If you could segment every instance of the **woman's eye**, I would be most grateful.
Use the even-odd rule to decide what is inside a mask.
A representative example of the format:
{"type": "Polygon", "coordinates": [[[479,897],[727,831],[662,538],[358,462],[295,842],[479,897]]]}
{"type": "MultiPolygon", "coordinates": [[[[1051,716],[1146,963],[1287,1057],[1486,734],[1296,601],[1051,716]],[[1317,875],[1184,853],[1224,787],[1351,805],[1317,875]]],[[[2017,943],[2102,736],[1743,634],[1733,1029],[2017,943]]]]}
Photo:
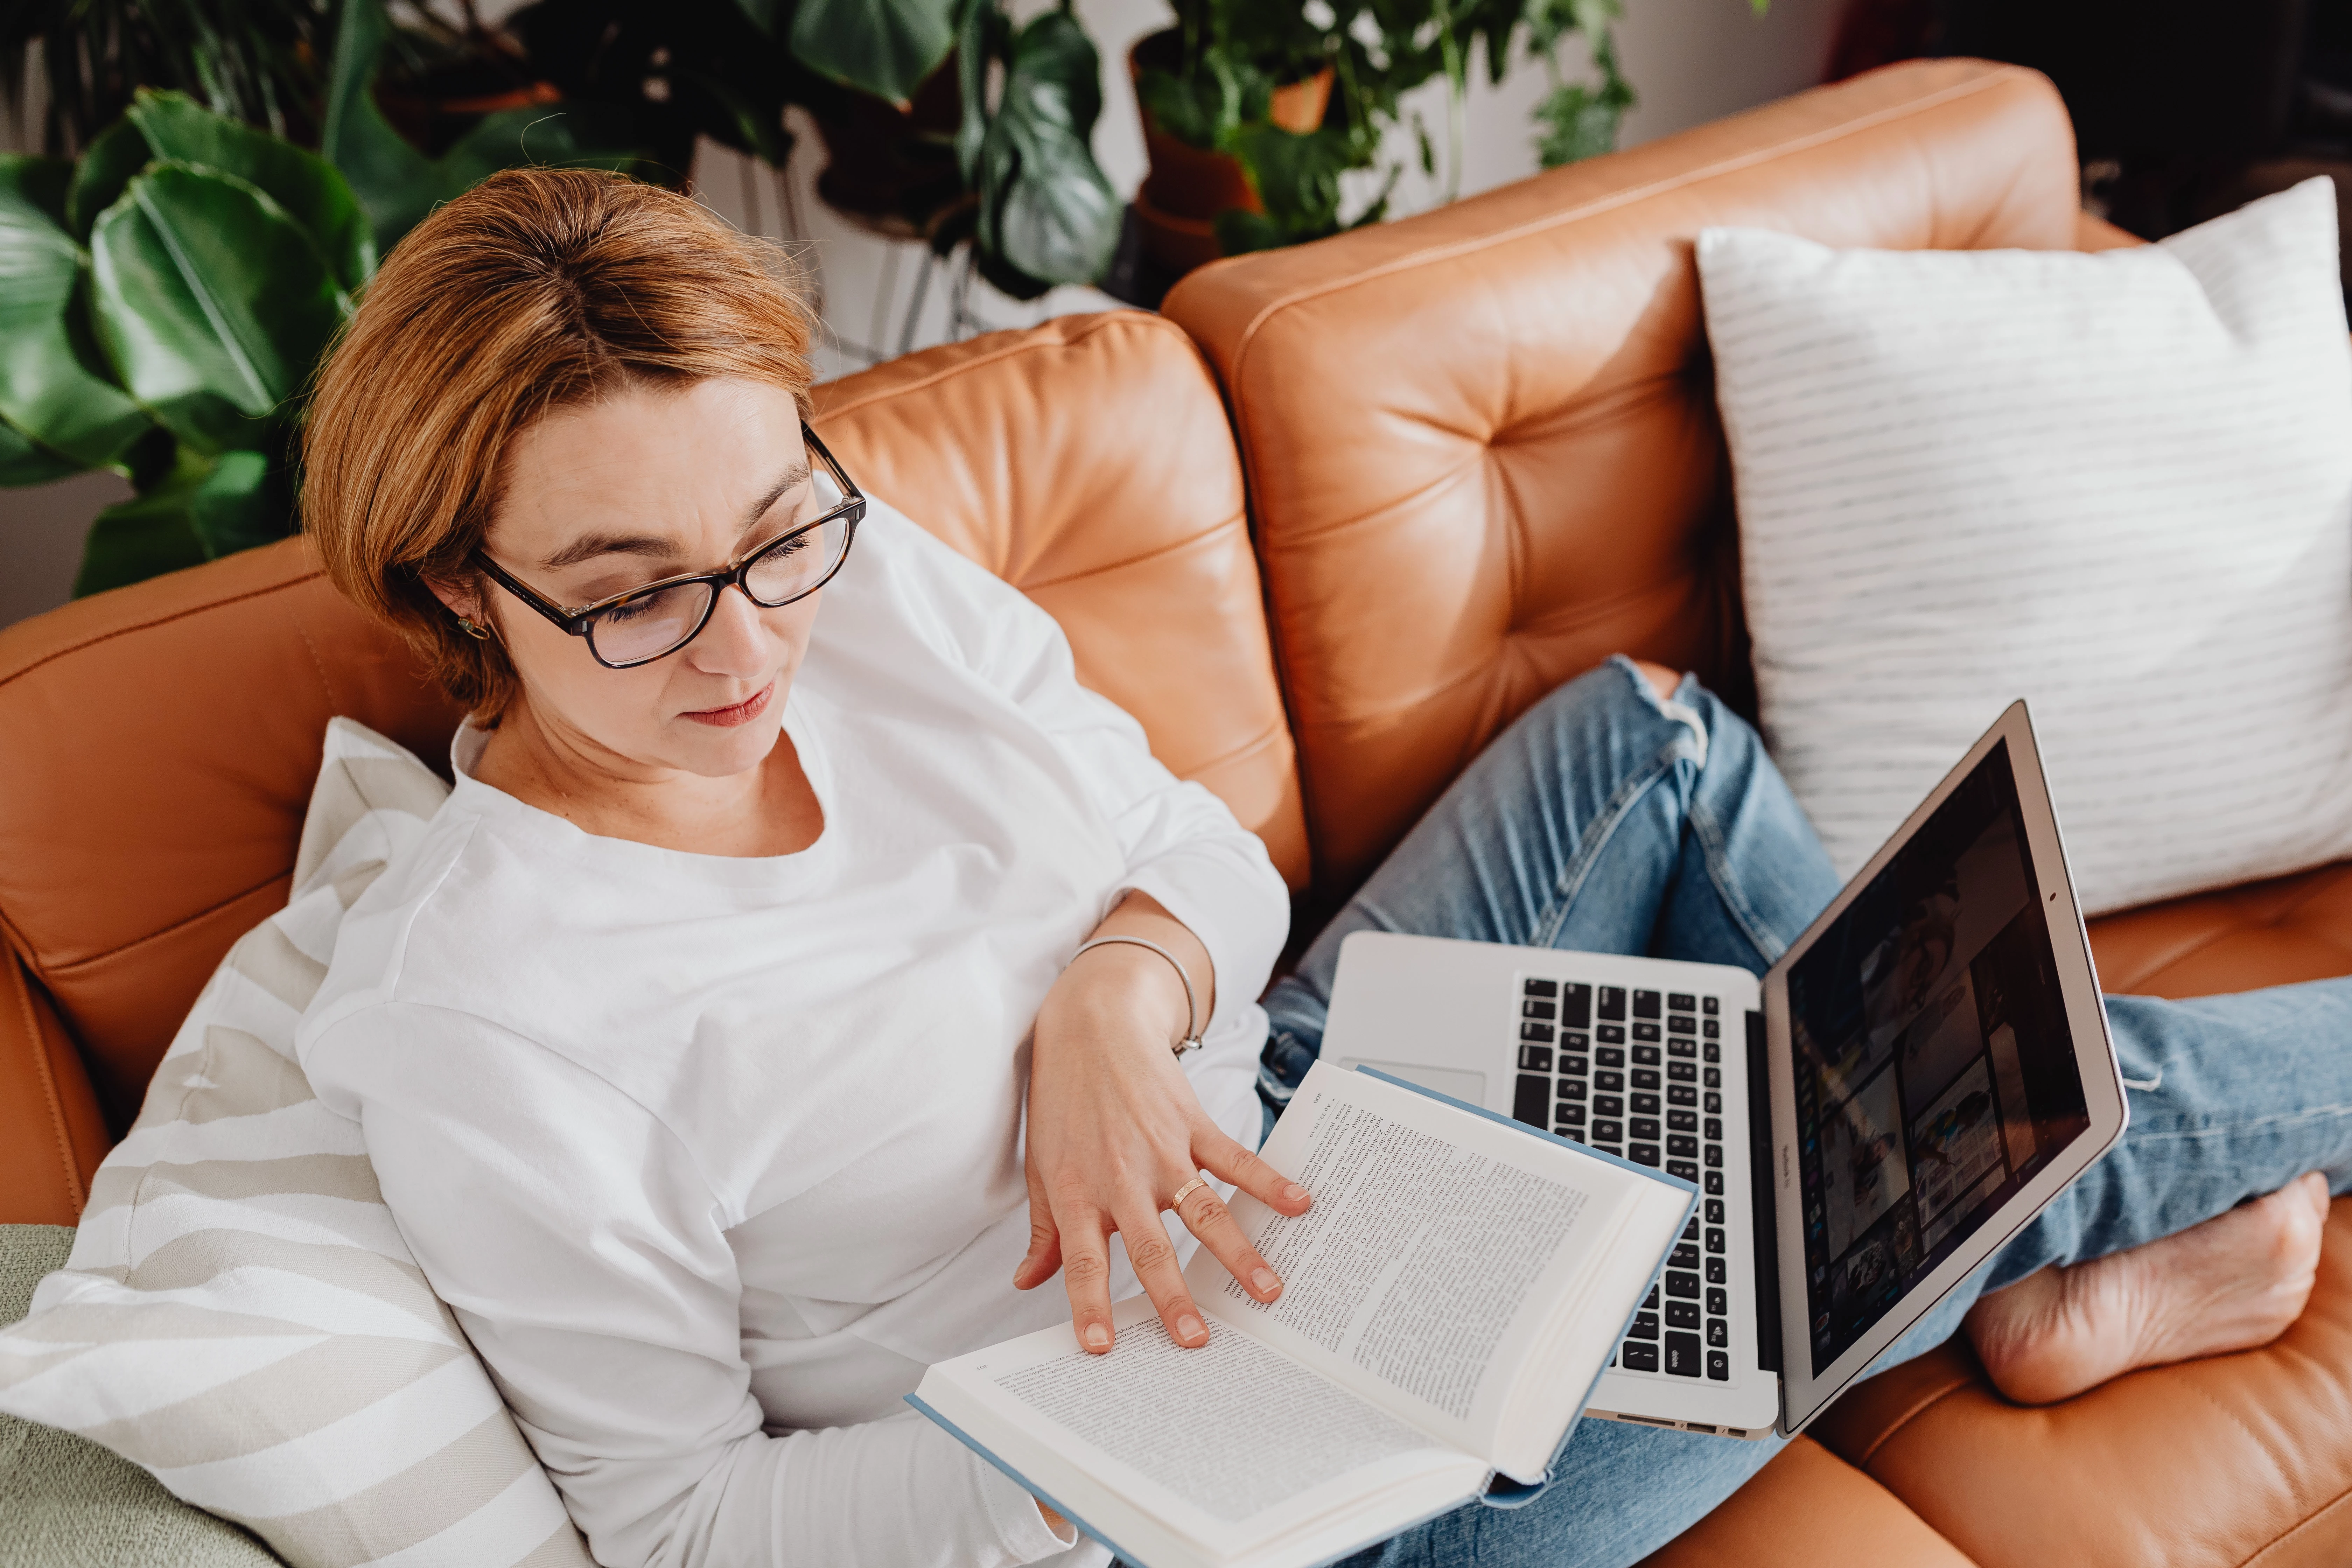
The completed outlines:
{"type": "Polygon", "coordinates": [[[649,595],[612,607],[604,613],[604,618],[609,625],[625,625],[642,618],[653,611],[660,595],[649,595]]]}

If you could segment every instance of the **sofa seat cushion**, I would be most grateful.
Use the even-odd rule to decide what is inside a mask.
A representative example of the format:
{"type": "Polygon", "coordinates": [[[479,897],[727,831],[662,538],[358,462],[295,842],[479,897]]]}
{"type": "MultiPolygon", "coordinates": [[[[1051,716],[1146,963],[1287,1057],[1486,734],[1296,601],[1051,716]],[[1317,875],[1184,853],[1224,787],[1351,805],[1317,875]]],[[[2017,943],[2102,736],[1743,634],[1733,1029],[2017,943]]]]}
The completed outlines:
{"type": "Polygon", "coordinates": [[[1969,1568],[1969,1560],[1892,1493],[1808,1437],[1800,1437],[1700,1523],[1647,1559],[1641,1568],[1969,1568]]]}
{"type": "Polygon", "coordinates": [[[2257,1350],[2134,1373],[2056,1406],[2023,1409],[2000,1398],[1961,1340],[1856,1388],[1813,1429],[1824,1446],[1878,1481],[1983,1568],[2018,1568],[2048,1563],[2219,1568],[2258,1562],[2265,1568],[2315,1568],[2352,1562],[2352,1198],[2333,1205],[2317,1289],[2301,1319],[2275,1343],[2257,1350]]]}
{"type": "Polygon", "coordinates": [[[2090,923],[2090,933],[2101,984],[2109,993],[2188,997],[2305,982],[2352,973],[2352,862],[2338,862],[2312,870],[2126,910],[2090,923]]]}

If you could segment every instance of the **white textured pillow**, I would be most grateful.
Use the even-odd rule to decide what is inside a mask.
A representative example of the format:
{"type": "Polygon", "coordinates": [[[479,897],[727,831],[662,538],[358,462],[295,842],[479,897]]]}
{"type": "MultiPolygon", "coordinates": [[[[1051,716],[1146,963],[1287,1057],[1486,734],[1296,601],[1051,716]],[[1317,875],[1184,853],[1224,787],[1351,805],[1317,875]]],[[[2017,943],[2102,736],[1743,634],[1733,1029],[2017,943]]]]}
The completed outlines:
{"type": "Polygon", "coordinates": [[[430,1290],[381,1200],[357,1125],[323,1109],[293,1058],[294,1026],[323,977],[345,909],[437,810],[447,787],[408,752],[347,720],[335,719],[303,829],[289,906],[236,942],[156,1069],[138,1122],[99,1168],[67,1268],[41,1281],[27,1319],[0,1333],[0,1410],[81,1435],[146,1468],[179,1498],[246,1526],[297,1568],[588,1567],[587,1551],[457,1322],[430,1290]]]}
{"type": "Polygon", "coordinates": [[[1839,252],[1778,232],[1708,229],[1696,247],[1740,521],[1745,595],[1767,741],[1843,875],[1856,869],[2011,700],[2028,699],[2083,900],[2093,912],[2305,867],[2352,853],[2352,362],[2339,280],[2333,187],[2320,177],[2151,247],[2102,252],[1839,252]]]}

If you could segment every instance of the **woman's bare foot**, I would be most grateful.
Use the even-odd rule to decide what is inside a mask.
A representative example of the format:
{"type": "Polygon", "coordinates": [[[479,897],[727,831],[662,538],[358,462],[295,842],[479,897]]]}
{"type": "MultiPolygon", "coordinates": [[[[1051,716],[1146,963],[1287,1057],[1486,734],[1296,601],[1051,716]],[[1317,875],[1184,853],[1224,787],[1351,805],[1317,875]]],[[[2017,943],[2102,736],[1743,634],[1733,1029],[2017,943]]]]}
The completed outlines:
{"type": "Polygon", "coordinates": [[[2063,1400],[2130,1370],[2255,1347],[2275,1340],[2299,1315],[2314,1286],[2329,1199],[2325,1178],[2313,1172],[2274,1193],[2169,1237],[2078,1265],[2050,1268],[1979,1300],[1965,1321],[1969,1338],[1997,1389],[2018,1404],[2041,1405],[2063,1400]]]}

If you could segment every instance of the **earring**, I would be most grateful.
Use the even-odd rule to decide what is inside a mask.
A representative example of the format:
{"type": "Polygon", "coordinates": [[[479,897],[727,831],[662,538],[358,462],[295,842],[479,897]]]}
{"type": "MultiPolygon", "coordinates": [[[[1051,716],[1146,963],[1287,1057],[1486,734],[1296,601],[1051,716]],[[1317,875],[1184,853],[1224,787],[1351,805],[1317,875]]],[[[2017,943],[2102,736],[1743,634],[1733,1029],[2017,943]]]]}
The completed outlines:
{"type": "Polygon", "coordinates": [[[457,618],[461,628],[470,637],[478,640],[487,640],[489,635],[487,628],[461,614],[457,618]]]}

